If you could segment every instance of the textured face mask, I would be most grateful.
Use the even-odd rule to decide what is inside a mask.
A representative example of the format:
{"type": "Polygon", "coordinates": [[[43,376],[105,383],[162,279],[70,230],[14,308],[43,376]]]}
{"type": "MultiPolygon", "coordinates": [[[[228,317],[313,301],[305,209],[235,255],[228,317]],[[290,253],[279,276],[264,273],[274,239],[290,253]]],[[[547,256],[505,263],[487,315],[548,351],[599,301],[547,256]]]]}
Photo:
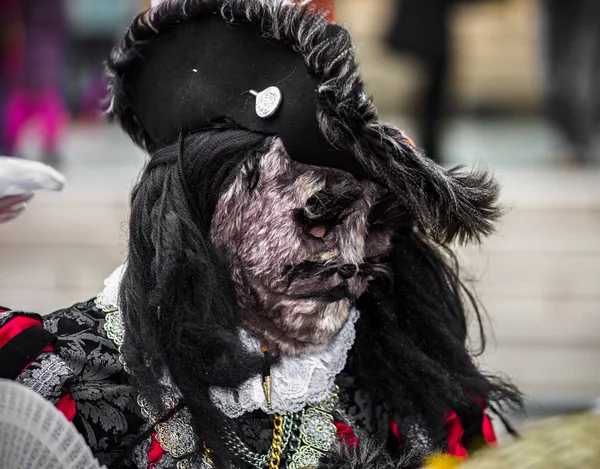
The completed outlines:
{"type": "Polygon", "coordinates": [[[275,140],[271,150],[252,168],[243,168],[231,187],[219,200],[211,228],[211,236],[217,247],[224,251],[229,260],[239,304],[242,326],[254,333],[277,353],[293,355],[326,345],[343,325],[355,300],[364,293],[380,259],[390,247],[390,236],[379,232],[370,234],[371,210],[382,191],[373,183],[358,180],[343,171],[307,165],[291,160],[280,140],[275,140]]]}

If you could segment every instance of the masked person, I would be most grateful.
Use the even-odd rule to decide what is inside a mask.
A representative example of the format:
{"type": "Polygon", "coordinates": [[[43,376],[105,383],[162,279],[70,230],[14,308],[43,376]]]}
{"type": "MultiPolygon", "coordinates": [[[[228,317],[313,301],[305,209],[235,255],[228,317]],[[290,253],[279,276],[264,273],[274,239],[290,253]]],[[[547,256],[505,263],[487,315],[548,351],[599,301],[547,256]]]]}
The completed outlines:
{"type": "Polygon", "coordinates": [[[101,462],[117,467],[128,462],[139,468],[203,467],[232,468],[282,468],[419,467],[427,456],[438,451],[465,457],[470,448],[495,439],[485,410],[491,402],[519,403],[519,394],[511,385],[478,371],[466,347],[466,304],[471,297],[462,287],[448,243],[475,240],[488,233],[498,215],[496,184],[486,174],[445,170],[423,156],[399,129],[381,122],[370,98],[365,94],[348,32],[303,6],[253,0],[182,0],[164,2],[137,17],[109,58],[107,66],[112,98],[109,113],[150,157],[131,197],[128,260],[109,277],[98,297],[44,317],[16,311],[1,312],[4,339],[1,376],[19,380],[56,404],[75,424],[101,462]]]}

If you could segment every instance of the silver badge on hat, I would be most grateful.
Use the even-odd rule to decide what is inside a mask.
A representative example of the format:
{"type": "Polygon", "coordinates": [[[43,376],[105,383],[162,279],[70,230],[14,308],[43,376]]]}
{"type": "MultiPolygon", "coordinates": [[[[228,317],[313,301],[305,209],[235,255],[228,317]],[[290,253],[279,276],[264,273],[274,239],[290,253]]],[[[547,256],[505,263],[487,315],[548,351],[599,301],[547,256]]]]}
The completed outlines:
{"type": "Polygon", "coordinates": [[[253,90],[249,90],[249,93],[256,97],[255,111],[260,118],[266,119],[272,116],[277,112],[281,105],[283,97],[280,89],[275,86],[271,86],[260,92],[253,90]]]}

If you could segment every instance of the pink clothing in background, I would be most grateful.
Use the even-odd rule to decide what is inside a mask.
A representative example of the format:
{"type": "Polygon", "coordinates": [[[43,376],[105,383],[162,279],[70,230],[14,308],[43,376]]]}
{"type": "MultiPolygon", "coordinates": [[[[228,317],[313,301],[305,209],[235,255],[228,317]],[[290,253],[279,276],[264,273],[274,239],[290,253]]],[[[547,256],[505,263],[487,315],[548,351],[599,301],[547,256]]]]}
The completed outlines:
{"type": "Polygon", "coordinates": [[[2,134],[6,152],[10,155],[16,155],[19,138],[26,125],[31,121],[38,123],[42,141],[44,155],[51,155],[57,152],[67,118],[67,112],[61,90],[61,86],[65,65],[68,29],[65,5],[63,0],[9,0],[12,23],[7,26],[12,30],[10,43],[4,51],[2,60],[3,80],[6,86],[6,93],[2,117],[3,126],[2,134]]]}
{"type": "Polygon", "coordinates": [[[62,96],[60,95],[60,91],[55,88],[48,87],[42,90],[34,90],[16,89],[9,96],[5,104],[3,120],[5,124],[4,131],[4,142],[8,155],[16,154],[20,134],[26,124],[33,120],[37,122],[42,139],[42,146],[45,151],[56,151],[64,130],[67,118],[62,96]]]}

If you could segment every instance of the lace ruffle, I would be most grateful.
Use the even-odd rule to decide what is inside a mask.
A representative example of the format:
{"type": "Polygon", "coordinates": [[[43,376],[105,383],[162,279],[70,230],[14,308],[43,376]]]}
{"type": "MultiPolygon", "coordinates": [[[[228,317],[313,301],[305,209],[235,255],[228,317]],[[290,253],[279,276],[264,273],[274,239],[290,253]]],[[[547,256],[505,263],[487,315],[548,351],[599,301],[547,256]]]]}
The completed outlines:
{"type": "MultiPolygon", "coordinates": [[[[321,402],[333,391],[335,377],[344,368],[348,352],[354,343],[355,335],[355,324],[360,314],[353,308],[347,321],[338,334],[326,348],[317,352],[296,357],[282,357],[278,364],[271,369],[272,383],[272,409],[268,408],[262,388],[262,378],[258,375],[249,379],[236,389],[212,387],[210,393],[211,397],[216,406],[230,418],[236,418],[245,413],[260,409],[267,413],[287,413],[300,411],[310,402],[321,402]]],[[[244,330],[240,330],[241,340],[248,349],[258,353],[260,349],[260,342],[244,330]]]]}
{"type": "Polygon", "coordinates": [[[62,395],[67,380],[73,378],[74,374],[73,370],[64,362],[64,360],[54,353],[42,353],[37,360],[18,376],[16,380],[38,393],[56,405],[62,395]]]}
{"type": "Polygon", "coordinates": [[[115,311],[118,307],[118,299],[120,283],[125,270],[126,264],[123,264],[116,268],[109,277],[105,279],[103,291],[97,296],[95,302],[98,308],[104,311],[115,311]]]}

